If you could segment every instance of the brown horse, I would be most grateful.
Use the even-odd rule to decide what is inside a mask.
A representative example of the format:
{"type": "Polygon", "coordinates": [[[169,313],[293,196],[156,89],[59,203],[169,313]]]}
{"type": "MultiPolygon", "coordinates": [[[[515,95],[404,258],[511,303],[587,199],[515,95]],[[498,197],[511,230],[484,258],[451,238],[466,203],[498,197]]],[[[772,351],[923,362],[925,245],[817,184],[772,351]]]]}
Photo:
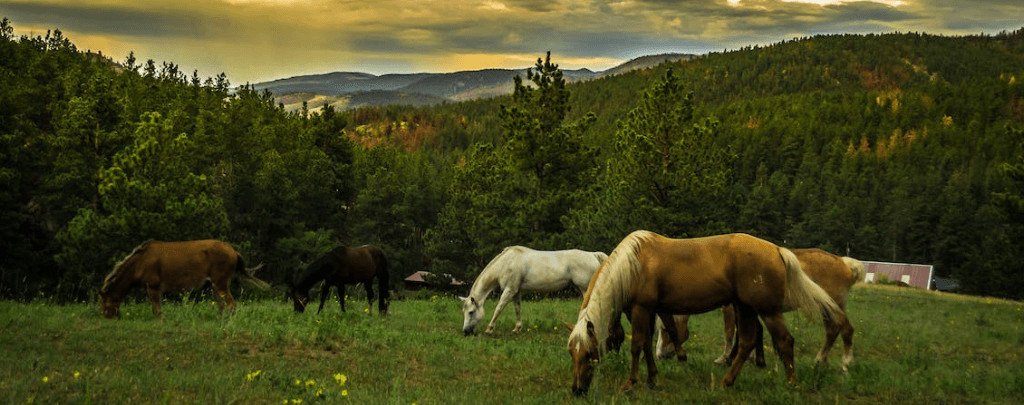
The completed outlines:
{"type": "MultiPolygon", "coordinates": [[[[844,344],[844,352],[841,370],[846,373],[853,357],[852,341],[854,329],[845,314],[847,297],[850,289],[856,282],[863,282],[865,275],[863,264],[858,260],[848,257],[840,257],[819,249],[792,249],[801,264],[801,267],[812,280],[824,289],[843,311],[843,315],[834,317],[823,317],[826,335],[825,344],[817,356],[816,361],[827,362],[828,354],[838,336],[842,336],[844,344]]],[[[725,327],[726,349],[714,363],[729,363],[736,350],[735,339],[735,311],[732,305],[727,305],[722,308],[725,327]]],[[[676,339],[669,336],[663,325],[659,323],[659,337],[657,347],[657,356],[664,358],[670,357],[675,351],[671,342],[676,339]]],[[[688,315],[676,315],[674,318],[680,342],[685,342],[688,338],[688,315]]],[[[755,365],[765,366],[763,336],[759,323],[758,342],[755,346],[755,365]]],[[[787,300],[786,309],[792,311],[796,307],[787,300]]]]}
{"type": "MultiPolygon", "coordinates": [[[[746,234],[733,234],[691,239],[670,239],[648,231],[636,231],[627,236],[603,263],[591,280],[575,325],[568,340],[568,349],[573,361],[573,392],[577,395],[585,394],[592,380],[594,365],[599,359],[613,322],[625,312],[633,325],[631,346],[632,364],[630,375],[622,390],[629,390],[637,380],[640,353],[644,354],[648,371],[647,385],[654,386],[657,372],[653,354],[651,337],[655,316],[666,319],[675,314],[695,314],[709,311],[731,302],[736,302],[739,316],[739,354],[747,356],[753,348],[758,315],[763,319],[777,346],[784,364],[788,382],[795,382],[793,362],[793,338],[786,327],[782,314],[786,296],[812,315],[822,311],[829,315],[842,312],[832,299],[804,274],[796,257],[788,250],[746,234]]],[[[733,385],[746,357],[740,356],[732,365],[722,381],[725,386],[733,385]]],[[[675,329],[671,321],[666,327],[675,329]]]]}
{"type": "Polygon", "coordinates": [[[389,273],[384,252],[376,246],[367,245],[353,248],[343,246],[337,247],[315,261],[294,281],[291,292],[295,312],[303,312],[309,300],[308,294],[312,286],[323,280],[325,285],[321,290],[320,304],[318,312],[322,311],[332,286],[337,288],[342,312],[345,312],[345,285],[363,283],[371,308],[374,297],[372,280],[375,276],[378,280],[379,298],[378,311],[381,316],[387,314],[389,273]]]}
{"type": "Polygon", "coordinates": [[[119,317],[119,307],[124,297],[132,289],[145,288],[153,306],[154,315],[161,315],[161,294],[165,291],[180,291],[199,288],[209,281],[217,295],[222,313],[225,307],[232,313],[236,304],[230,292],[230,282],[234,272],[238,272],[244,281],[262,289],[268,288],[269,284],[251,275],[263,265],[246,270],[242,257],[227,243],[215,240],[202,240],[179,242],[168,242],[149,240],[138,246],[124,259],[116,264],[112,272],[107,276],[98,292],[101,299],[101,310],[105,318],[119,317]]]}

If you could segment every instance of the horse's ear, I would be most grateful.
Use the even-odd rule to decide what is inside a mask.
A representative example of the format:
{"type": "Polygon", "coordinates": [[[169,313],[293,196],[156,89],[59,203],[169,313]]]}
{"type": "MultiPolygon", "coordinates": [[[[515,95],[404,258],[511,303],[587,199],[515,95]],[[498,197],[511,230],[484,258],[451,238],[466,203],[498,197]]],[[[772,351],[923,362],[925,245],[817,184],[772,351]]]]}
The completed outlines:
{"type": "Polygon", "coordinates": [[[457,298],[460,300],[464,302],[467,301],[468,298],[466,297],[458,296],[457,298]]]}
{"type": "Polygon", "coordinates": [[[563,321],[560,322],[568,329],[570,333],[574,330],[574,327],[563,321]]]}

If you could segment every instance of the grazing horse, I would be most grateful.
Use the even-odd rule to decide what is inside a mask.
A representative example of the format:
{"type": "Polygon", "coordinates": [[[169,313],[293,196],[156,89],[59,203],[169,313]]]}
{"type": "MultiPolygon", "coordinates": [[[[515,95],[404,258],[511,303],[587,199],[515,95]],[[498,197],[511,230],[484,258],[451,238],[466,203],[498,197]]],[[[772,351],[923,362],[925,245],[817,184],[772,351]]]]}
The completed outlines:
{"type": "MultiPolygon", "coordinates": [[[[695,314],[709,311],[731,302],[736,302],[739,316],[739,354],[722,381],[724,386],[732,386],[755,341],[757,317],[761,317],[779,349],[788,381],[795,382],[793,362],[793,338],[786,327],[782,314],[786,297],[811,314],[822,312],[830,315],[842,312],[828,294],[806,276],[792,251],[746,234],[733,234],[691,239],[672,239],[647,231],[636,231],[627,236],[607,258],[592,278],[567,345],[573,364],[572,392],[578,396],[586,393],[593,377],[593,372],[613,324],[625,313],[633,324],[631,346],[632,364],[629,378],[621,388],[628,391],[637,380],[640,353],[644,354],[648,371],[647,385],[654,387],[657,371],[652,348],[652,336],[655,316],[666,319],[675,314],[695,314]]],[[[675,337],[674,322],[665,325],[675,337]]]]}
{"type": "Polygon", "coordinates": [[[295,312],[303,312],[309,300],[308,294],[311,287],[320,281],[324,281],[324,286],[321,290],[320,303],[318,314],[322,311],[331,287],[336,287],[342,312],[345,312],[345,285],[363,283],[365,288],[369,304],[372,308],[374,296],[372,280],[375,276],[378,281],[379,296],[378,311],[382,316],[387,314],[389,293],[388,291],[389,275],[385,253],[379,248],[370,244],[354,248],[343,246],[335,248],[309,265],[306,271],[295,280],[290,294],[293,300],[295,312]]]}
{"type": "MultiPolygon", "coordinates": [[[[803,270],[814,282],[823,288],[842,310],[845,316],[847,297],[850,289],[856,282],[863,282],[865,275],[863,264],[858,260],[848,257],[840,257],[819,249],[792,249],[800,262],[803,270]]],[[[844,352],[841,370],[846,373],[853,357],[852,341],[854,329],[846,316],[823,317],[826,335],[825,344],[817,356],[816,361],[827,362],[828,354],[838,336],[842,336],[844,344],[844,352]]],[[[722,308],[725,327],[726,349],[714,363],[729,363],[736,350],[735,339],[735,311],[732,305],[727,305],[722,308]]],[[[670,357],[675,351],[671,342],[675,339],[669,336],[662,323],[658,323],[659,335],[657,346],[657,356],[663,358],[670,357]]],[[[688,315],[676,315],[674,318],[679,341],[684,342],[688,339],[688,315]]],[[[765,366],[763,339],[763,333],[758,322],[758,342],[755,346],[756,365],[765,366]]],[[[796,307],[787,300],[786,310],[792,310],[796,307]]]]}
{"type": "Polygon", "coordinates": [[[520,299],[520,292],[524,290],[547,292],[558,291],[573,283],[582,291],[586,290],[592,276],[607,255],[602,252],[591,252],[579,250],[539,251],[520,246],[507,247],[490,261],[474,282],[468,297],[459,297],[463,302],[464,323],[463,331],[466,336],[472,334],[475,327],[485,316],[484,303],[491,292],[498,287],[502,290],[501,296],[491,320],[484,333],[489,334],[493,331],[498,316],[510,301],[514,303],[516,318],[516,325],[512,332],[517,333],[522,329],[520,299]]]}
{"type": "Polygon", "coordinates": [[[163,291],[182,291],[201,287],[207,282],[211,283],[219,299],[220,311],[226,308],[233,313],[235,302],[230,292],[230,282],[234,272],[238,273],[244,281],[262,289],[268,288],[269,284],[254,277],[253,273],[261,267],[246,269],[242,257],[227,243],[215,240],[201,240],[178,242],[168,242],[149,240],[136,247],[129,255],[115,265],[114,269],[105,279],[98,293],[101,299],[101,312],[105,318],[119,317],[119,306],[130,289],[145,288],[153,306],[153,313],[158,317],[161,313],[161,296],[163,291]]]}

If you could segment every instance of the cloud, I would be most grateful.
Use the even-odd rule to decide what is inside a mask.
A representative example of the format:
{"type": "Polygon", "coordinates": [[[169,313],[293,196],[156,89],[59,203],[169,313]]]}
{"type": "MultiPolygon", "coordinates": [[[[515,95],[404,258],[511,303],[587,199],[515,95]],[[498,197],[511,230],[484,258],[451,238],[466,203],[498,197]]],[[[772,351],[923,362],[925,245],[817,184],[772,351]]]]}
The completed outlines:
{"type": "Polygon", "coordinates": [[[225,72],[234,81],[257,81],[304,74],[356,69],[380,74],[419,71],[445,71],[491,67],[528,67],[548,50],[563,68],[610,68],[583,64],[628,59],[646,54],[669,52],[705,53],[823,33],[915,31],[942,34],[990,33],[1020,28],[1024,19],[1024,3],[1017,0],[926,0],[834,1],[826,5],[778,0],[519,0],[207,0],[200,2],[173,0],[0,0],[0,8],[17,30],[61,29],[79,48],[99,50],[120,60],[132,49],[139,58],[178,63],[184,70],[199,69],[204,76],[225,72]]]}

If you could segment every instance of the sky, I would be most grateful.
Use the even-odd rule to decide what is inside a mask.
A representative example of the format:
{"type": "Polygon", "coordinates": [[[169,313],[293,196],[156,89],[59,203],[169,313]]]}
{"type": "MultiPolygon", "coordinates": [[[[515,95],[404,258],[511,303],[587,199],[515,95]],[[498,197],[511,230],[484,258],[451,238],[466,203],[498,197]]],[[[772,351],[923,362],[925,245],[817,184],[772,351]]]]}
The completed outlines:
{"type": "Polygon", "coordinates": [[[527,68],[550,50],[553,62],[565,69],[605,70],[639,56],[666,53],[704,54],[822,34],[915,32],[953,36],[996,33],[1024,28],[1024,1],[1018,0],[555,0],[41,0],[0,0],[0,18],[8,18],[17,36],[43,36],[56,28],[81,50],[97,51],[121,63],[133,51],[137,60],[175,63],[181,71],[207,78],[224,72],[233,86],[302,75],[349,71],[377,74],[430,72],[435,73],[492,68],[527,68]]]}

